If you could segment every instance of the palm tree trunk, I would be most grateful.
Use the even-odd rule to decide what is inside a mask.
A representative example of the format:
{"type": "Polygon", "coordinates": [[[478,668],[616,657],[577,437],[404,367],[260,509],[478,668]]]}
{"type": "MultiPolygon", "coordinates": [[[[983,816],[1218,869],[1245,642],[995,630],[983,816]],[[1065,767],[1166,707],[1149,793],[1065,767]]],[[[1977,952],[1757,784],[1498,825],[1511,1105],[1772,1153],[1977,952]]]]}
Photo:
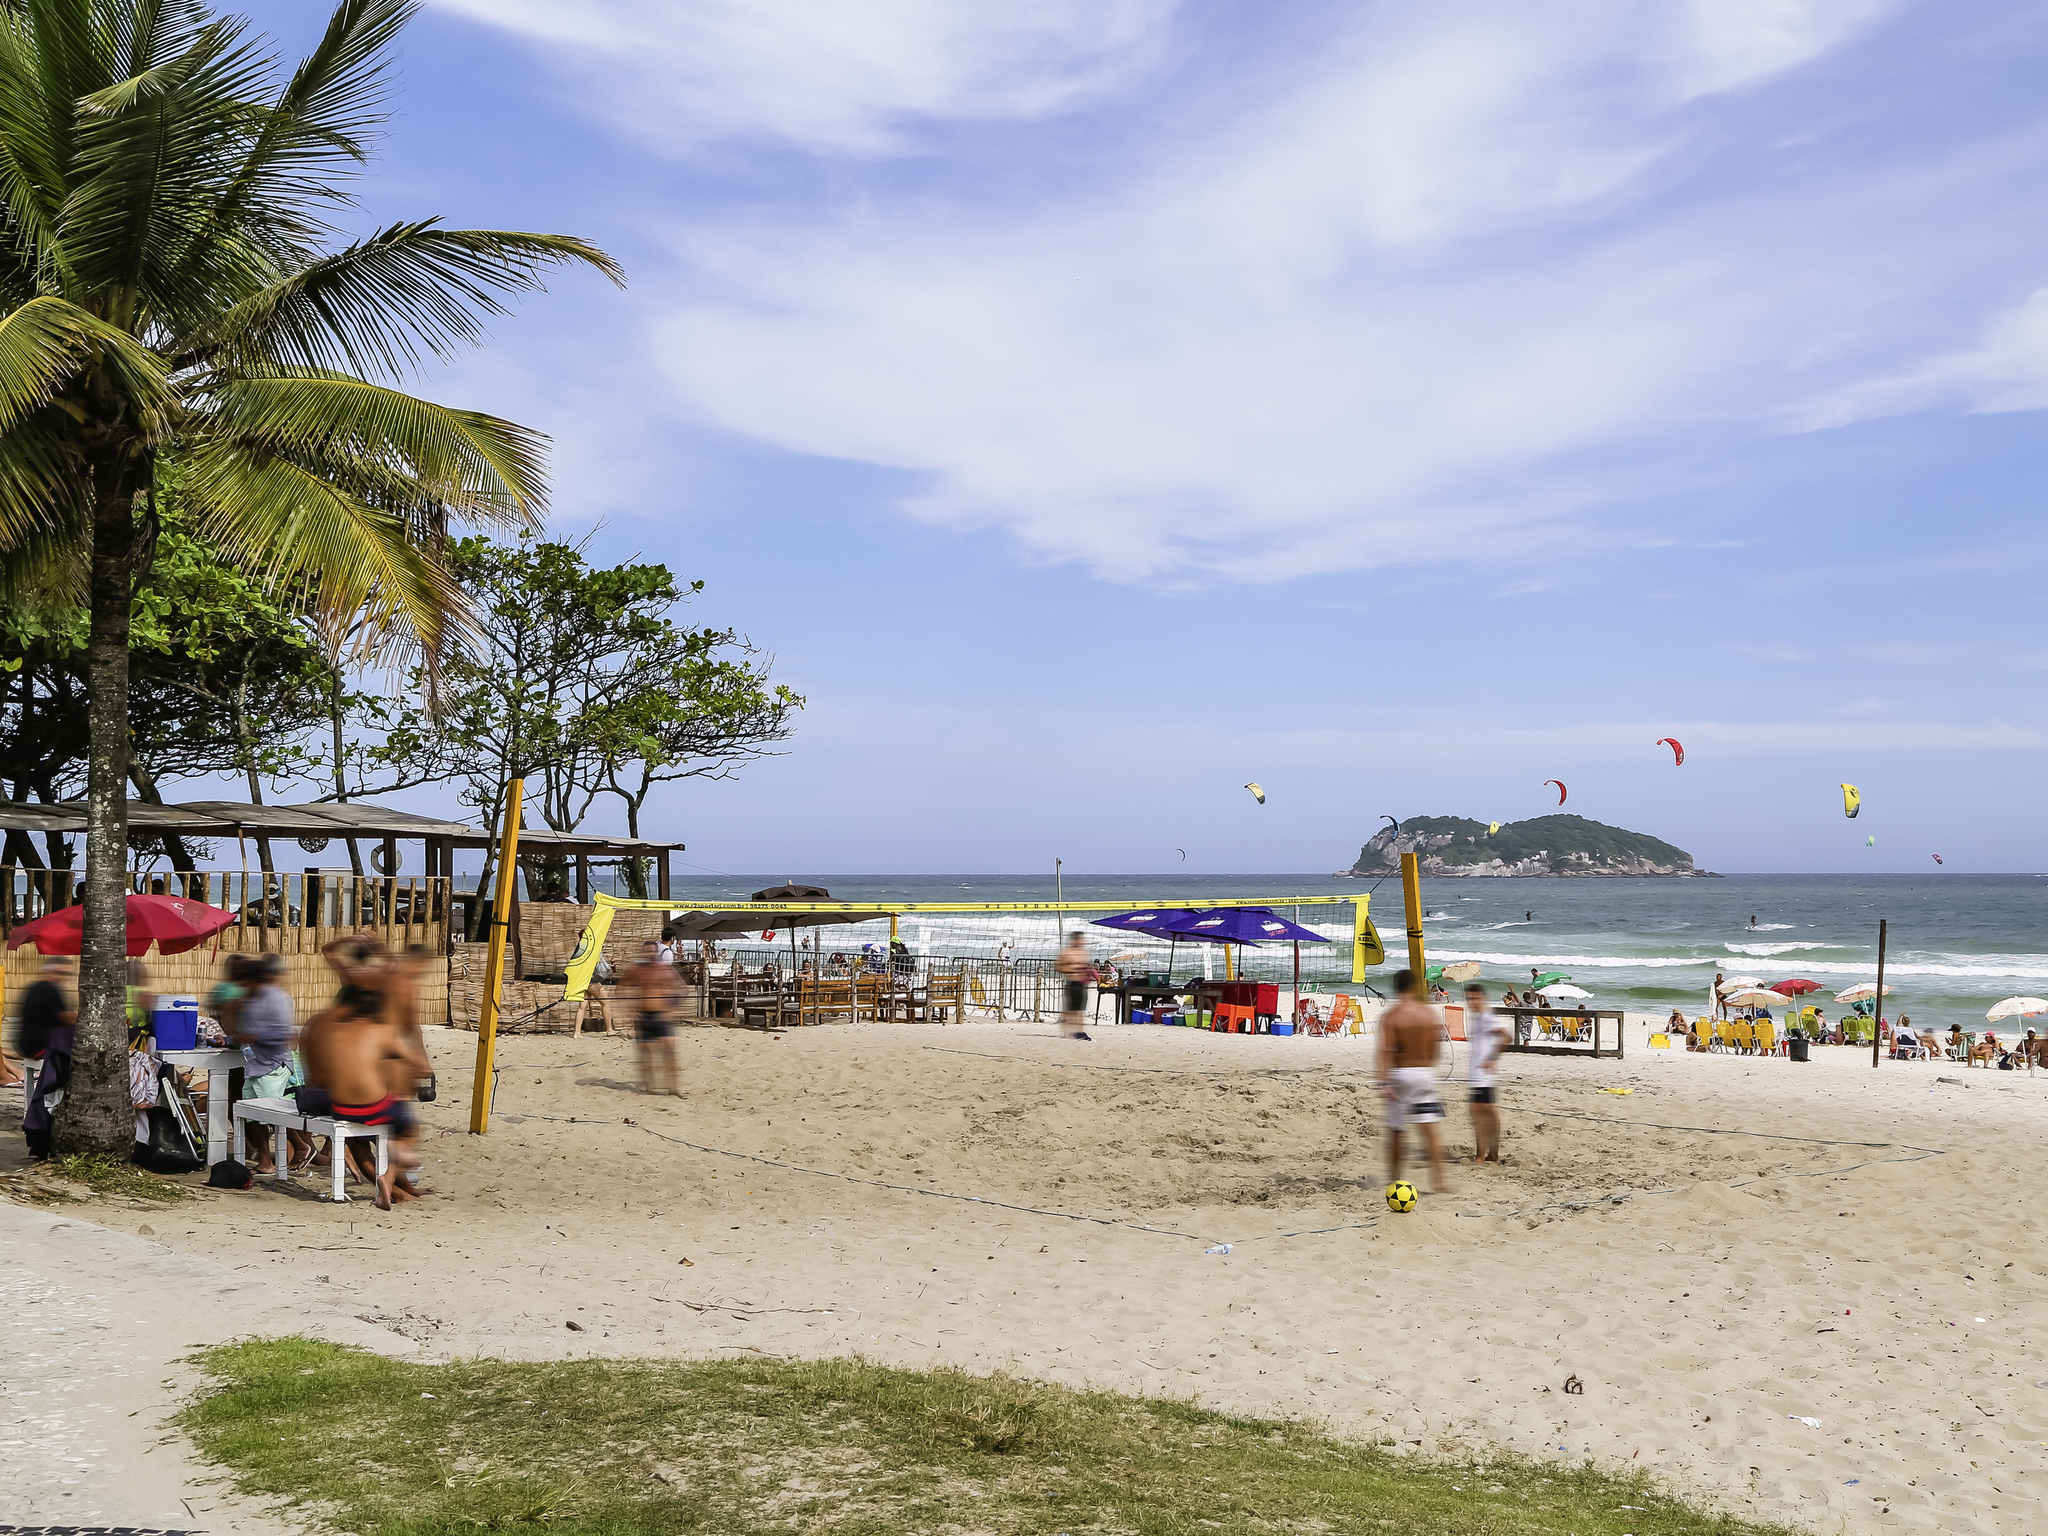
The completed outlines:
{"type": "Polygon", "coordinates": [[[129,725],[128,647],[135,547],[132,469],[122,465],[109,474],[94,514],[89,596],[90,626],[87,656],[90,751],[87,788],[86,895],[73,1073],[66,1101],[56,1121],[56,1145],[61,1152],[127,1157],[133,1143],[133,1112],[129,1101],[125,1010],[129,725]]]}

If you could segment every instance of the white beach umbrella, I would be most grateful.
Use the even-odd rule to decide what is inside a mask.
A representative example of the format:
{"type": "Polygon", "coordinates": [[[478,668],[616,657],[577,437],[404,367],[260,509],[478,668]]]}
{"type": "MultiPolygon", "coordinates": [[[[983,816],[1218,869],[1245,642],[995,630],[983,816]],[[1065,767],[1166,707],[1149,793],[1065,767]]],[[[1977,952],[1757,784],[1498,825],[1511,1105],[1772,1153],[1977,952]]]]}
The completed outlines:
{"type": "Polygon", "coordinates": [[[2048,1013],[2048,1000],[2035,997],[2008,997],[1995,1004],[1986,1014],[1987,1021],[1996,1022],[2009,1018],[2033,1016],[2048,1013]]]}
{"type": "MultiPolygon", "coordinates": [[[[1877,995],[1877,989],[1874,983],[1866,982],[1857,984],[1837,994],[1834,1000],[1845,1003],[1852,1003],[1868,1000],[1877,995]]],[[[1895,988],[1887,984],[1884,988],[1884,995],[1889,996],[1894,994],[1895,988]]]]}
{"type": "Polygon", "coordinates": [[[1541,995],[1552,1000],[1578,1000],[1590,998],[1594,995],[1585,989],[1571,984],[1553,984],[1539,989],[1541,995]]]}
{"type": "Polygon", "coordinates": [[[1726,996],[1724,1000],[1734,1006],[1759,1007],[1793,1006],[1793,1000],[1785,995],[1766,988],[1749,988],[1726,996]]]}
{"type": "Polygon", "coordinates": [[[1736,977],[1724,979],[1719,989],[1724,997],[1733,992],[1762,986],[1763,982],[1761,977],[1736,977]]]}
{"type": "Polygon", "coordinates": [[[1442,968],[1441,975],[1444,980],[1455,982],[1467,982],[1475,979],[1480,975],[1482,968],[1481,963],[1476,961],[1465,961],[1447,965],[1442,968]]]}

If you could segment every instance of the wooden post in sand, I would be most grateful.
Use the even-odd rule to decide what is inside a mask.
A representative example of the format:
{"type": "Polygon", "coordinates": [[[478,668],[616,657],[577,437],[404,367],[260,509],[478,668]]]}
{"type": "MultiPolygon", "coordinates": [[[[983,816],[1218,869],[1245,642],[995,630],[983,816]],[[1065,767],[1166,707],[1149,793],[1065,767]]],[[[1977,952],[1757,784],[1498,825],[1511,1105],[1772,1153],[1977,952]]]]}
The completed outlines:
{"type": "Polygon", "coordinates": [[[469,1130],[473,1135],[487,1133],[495,1044],[505,952],[516,873],[516,854],[523,796],[523,777],[515,777],[508,783],[481,1005],[469,1130]]]}
{"type": "Polygon", "coordinates": [[[1878,1026],[1883,1011],[1884,977],[1887,937],[1887,921],[1880,919],[1876,982],[1876,993],[1873,1003],[1873,1067],[1878,1066],[1881,1056],[1881,1032],[1878,1026]]]}
{"type": "Polygon", "coordinates": [[[1426,971],[1422,922],[1423,909],[1419,890],[1419,858],[1415,852],[1401,853],[1401,864],[1409,966],[1418,998],[1427,998],[1426,971]]]}

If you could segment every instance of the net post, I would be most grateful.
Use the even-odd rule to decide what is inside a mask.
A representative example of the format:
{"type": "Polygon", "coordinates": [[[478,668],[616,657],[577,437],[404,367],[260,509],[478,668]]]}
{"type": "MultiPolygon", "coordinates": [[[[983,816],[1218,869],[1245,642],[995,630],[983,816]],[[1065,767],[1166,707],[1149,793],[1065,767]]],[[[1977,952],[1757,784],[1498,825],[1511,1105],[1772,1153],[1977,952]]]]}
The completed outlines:
{"type": "Polygon", "coordinates": [[[1401,865],[1409,965],[1419,995],[1426,997],[1424,942],[1422,923],[1422,907],[1419,884],[1419,856],[1411,851],[1401,855],[1401,865]]]}

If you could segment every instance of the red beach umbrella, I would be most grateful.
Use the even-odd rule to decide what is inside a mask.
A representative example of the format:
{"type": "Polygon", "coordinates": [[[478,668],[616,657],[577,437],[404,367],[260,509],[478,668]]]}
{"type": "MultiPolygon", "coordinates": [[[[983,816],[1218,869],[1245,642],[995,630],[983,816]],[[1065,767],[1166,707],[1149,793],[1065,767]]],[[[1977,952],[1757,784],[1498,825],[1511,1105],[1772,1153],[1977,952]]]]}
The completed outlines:
{"type": "Polygon", "coordinates": [[[1788,996],[1801,996],[1822,990],[1821,984],[1809,979],[1795,978],[1773,983],[1770,989],[1788,996]]]}
{"type": "MultiPolygon", "coordinates": [[[[203,903],[172,896],[130,894],[126,901],[126,953],[131,957],[144,954],[154,943],[164,955],[187,952],[238,920],[236,913],[203,903]]],[[[44,955],[79,955],[82,947],[83,905],[76,905],[55,911],[13,929],[8,938],[9,950],[31,942],[44,955]]]]}

